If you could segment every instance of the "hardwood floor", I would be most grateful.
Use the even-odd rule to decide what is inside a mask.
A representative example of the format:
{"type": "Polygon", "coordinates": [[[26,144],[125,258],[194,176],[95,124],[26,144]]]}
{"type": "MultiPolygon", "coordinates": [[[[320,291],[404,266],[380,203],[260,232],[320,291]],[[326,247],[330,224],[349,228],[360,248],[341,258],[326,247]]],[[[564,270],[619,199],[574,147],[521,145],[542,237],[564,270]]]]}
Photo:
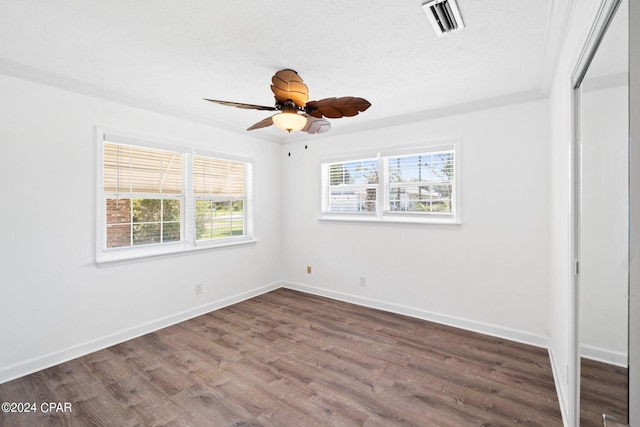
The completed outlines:
{"type": "Polygon", "coordinates": [[[562,426],[561,417],[547,350],[424,321],[284,289],[278,290],[0,385],[0,402],[35,402],[37,413],[1,413],[2,426],[279,426],[376,426],[399,425],[430,426],[510,426],[517,425],[562,426]],[[41,412],[42,402],[71,403],[71,412],[41,412]]]}
{"type": "Polygon", "coordinates": [[[618,421],[626,423],[628,416],[628,369],[587,359],[581,358],[581,370],[580,405],[581,419],[580,426],[585,427],[603,427],[603,413],[618,421]]]}

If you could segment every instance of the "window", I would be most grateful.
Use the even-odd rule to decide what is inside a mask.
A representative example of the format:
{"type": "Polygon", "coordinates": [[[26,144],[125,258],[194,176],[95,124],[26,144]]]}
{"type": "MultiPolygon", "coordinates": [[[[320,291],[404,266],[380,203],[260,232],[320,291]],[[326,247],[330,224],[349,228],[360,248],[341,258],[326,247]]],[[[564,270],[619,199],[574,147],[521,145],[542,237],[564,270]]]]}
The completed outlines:
{"type": "Polygon", "coordinates": [[[244,208],[246,204],[245,179],[245,164],[241,162],[200,156],[195,156],[194,161],[193,172],[194,180],[196,241],[200,241],[233,236],[244,235],[244,208]]]}
{"type": "Polygon", "coordinates": [[[98,132],[101,147],[99,183],[102,195],[99,205],[99,223],[97,257],[98,263],[200,249],[209,246],[219,246],[252,241],[252,162],[155,144],[98,132]]]}
{"type": "Polygon", "coordinates": [[[375,213],[377,209],[378,169],[378,158],[332,163],[328,165],[329,193],[328,201],[330,212],[368,212],[375,213]]]}
{"type": "Polygon", "coordinates": [[[455,223],[459,219],[457,201],[455,144],[448,144],[443,146],[418,148],[377,153],[374,155],[324,161],[321,166],[322,174],[322,207],[323,219],[333,219],[376,220],[406,222],[444,222],[455,223]]]}
{"type": "Polygon", "coordinates": [[[178,152],[146,148],[105,142],[103,166],[104,175],[103,186],[106,214],[106,248],[129,247],[148,244],[180,241],[183,233],[181,229],[181,219],[184,208],[184,197],[182,179],[182,154],[178,152]]]}
{"type": "Polygon", "coordinates": [[[453,205],[452,201],[454,177],[454,155],[453,150],[400,156],[390,156],[384,158],[384,164],[386,180],[385,185],[385,211],[390,212],[440,213],[453,214],[453,205]]]}

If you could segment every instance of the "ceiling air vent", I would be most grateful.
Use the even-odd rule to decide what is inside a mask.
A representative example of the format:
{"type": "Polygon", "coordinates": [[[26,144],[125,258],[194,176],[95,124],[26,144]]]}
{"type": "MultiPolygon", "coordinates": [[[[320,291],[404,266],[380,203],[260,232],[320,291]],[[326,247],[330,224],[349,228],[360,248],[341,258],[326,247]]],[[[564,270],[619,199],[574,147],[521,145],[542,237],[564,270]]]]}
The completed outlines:
{"type": "Polygon", "coordinates": [[[456,31],[461,30],[464,26],[461,15],[455,0],[433,0],[425,2],[422,6],[434,28],[438,36],[441,36],[456,31]]]}

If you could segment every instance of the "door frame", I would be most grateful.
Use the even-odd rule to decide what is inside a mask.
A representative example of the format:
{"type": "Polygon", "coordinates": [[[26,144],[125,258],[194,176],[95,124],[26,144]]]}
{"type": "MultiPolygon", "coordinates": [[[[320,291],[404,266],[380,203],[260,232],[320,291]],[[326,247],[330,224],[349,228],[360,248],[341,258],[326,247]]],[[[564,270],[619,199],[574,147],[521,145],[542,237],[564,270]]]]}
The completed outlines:
{"type": "MultiPolygon", "coordinates": [[[[582,183],[582,166],[581,162],[582,146],[581,123],[581,88],[584,78],[606,32],[618,9],[622,0],[601,0],[596,16],[571,77],[571,116],[572,124],[571,147],[571,208],[572,212],[571,237],[572,246],[571,251],[571,259],[570,324],[569,338],[570,337],[568,380],[569,384],[569,424],[575,426],[579,426],[580,418],[580,292],[581,231],[582,215],[581,209],[582,203],[581,187],[582,183]]],[[[635,3],[631,0],[629,4],[635,3]]]]}

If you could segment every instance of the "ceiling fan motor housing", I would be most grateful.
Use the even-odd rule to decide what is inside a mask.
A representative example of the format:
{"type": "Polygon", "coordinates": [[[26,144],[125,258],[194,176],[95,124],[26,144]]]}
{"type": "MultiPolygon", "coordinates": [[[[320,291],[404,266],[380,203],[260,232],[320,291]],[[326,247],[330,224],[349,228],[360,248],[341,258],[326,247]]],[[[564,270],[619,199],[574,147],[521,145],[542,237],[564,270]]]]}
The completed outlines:
{"type": "Polygon", "coordinates": [[[288,100],[283,103],[278,101],[277,103],[276,101],[276,108],[284,113],[297,113],[297,112],[302,110],[302,108],[298,107],[292,100],[288,100]]]}

